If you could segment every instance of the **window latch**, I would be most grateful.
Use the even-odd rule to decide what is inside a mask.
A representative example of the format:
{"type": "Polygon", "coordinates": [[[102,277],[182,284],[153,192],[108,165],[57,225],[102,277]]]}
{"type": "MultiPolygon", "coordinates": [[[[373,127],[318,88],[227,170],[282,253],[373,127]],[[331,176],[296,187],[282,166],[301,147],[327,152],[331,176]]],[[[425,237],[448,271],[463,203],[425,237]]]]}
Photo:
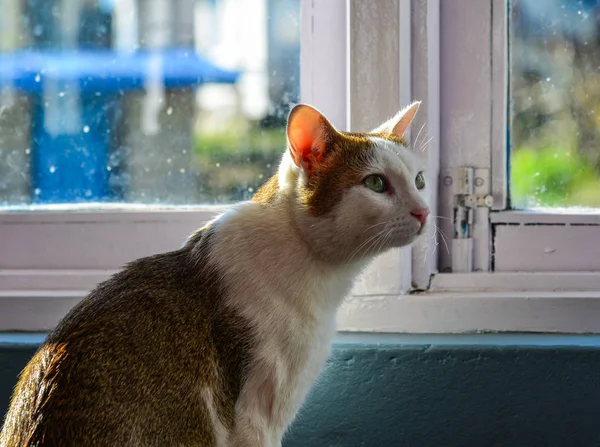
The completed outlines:
{"type": "Polygon", "coordinates": [[[490,192],[490,170],[470,167],[460,167],[451,170],[443,176],[444,185],[453,187],[453,220],[454,234],[452,242],[452,272],[473,272],[473,237],[477,224],[477,208],[491,208],[493,204],[493,198],[490,192]]]}

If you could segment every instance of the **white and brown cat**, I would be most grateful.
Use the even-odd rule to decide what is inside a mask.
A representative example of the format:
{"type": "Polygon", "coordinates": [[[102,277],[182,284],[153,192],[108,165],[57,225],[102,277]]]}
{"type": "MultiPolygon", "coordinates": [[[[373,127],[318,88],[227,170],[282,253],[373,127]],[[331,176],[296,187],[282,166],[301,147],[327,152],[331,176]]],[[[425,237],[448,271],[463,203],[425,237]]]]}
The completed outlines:
{"type": "Polygon", "coordinates": [[[321,113],[307,105],[297,105],[290,113],[287,130],[288,147],[277,172],[250,201],[238,204],[194,234],[180,250],[137,260],[94,290],[64,318],[39,349],[20,376],[0,437],[0,446],[230,446],[277,447],[329,354],[337,309],[361,271],[377,254],[412,243],[426,229],[429,211],[426,200],[425,165],[407,146],[403,137],[420,104],[414,103],[371,133],[347,133],[336,130],[321,113]]]}

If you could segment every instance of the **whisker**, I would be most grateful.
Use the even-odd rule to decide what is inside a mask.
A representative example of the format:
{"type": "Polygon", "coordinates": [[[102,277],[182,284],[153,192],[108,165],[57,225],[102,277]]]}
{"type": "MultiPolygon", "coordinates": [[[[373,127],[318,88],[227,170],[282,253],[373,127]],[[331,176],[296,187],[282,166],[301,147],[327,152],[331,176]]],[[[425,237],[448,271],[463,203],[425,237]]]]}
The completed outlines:
{"type": "Polygon", "coordinates": [[[422,145],[423,141],[427,139],[429,137],[431,130],[431,128],[427,128],[427,131],[420,137],[422,137],[420,141],[416,141],[414,147],[419,147],[422,145]]]}
{"type": "Polygon", "coordinates": [[[448,219],[446,220],[452,221],[456,221],[456,218],[450,218],[445,216],[431,215],[430,216],[431,218],[448,219]]]}
{"type": "Polygon", "coordinates": [[[440,245],[437,241],[437,238],[435,241],[434,247],[433,245],[432,255],[435,255],[437,251],[437,247],[440,245]]]}
{"type": "Polygon", "coordinates": [[[384,247],[387,242],[389,237],[392,233],[394,229],[393,228],[389,230],[382,239],[381,242],[377,248],[376,252],[377,251],[378,252],[384,247]]]}
{"type": "Polygon", "coordinates": [[[374,235],[370,236],[367,240],[362,242],[351,254],[347,262],[346,261],[346,265],[348,265],[361,249],[374,240],[375,240],[386,230],[384,227],[384,229],[380,231],[374,235]]]}
{"type": "MultiPolygon", "coordinates": [[[[418,137],[420,136],[421,137],[426,138],[429,133],[431,129],[428,126],[425,134],[422,134],[420,130],[419,133],[419,134],[415,140],[415,147],[417,147],[421,141],[420,141],[418,137]]],[[[425,127],[427,123],[425,122],[423,126],[424,127],[425,127]]]]}
{"type": "Polygon", "coordinates": [[[374,245],[379,239],[382,235],[385,230],[382,230],[372,237],[370,238],[356,250],[354,256],[358,254],[358,252],[362,250],[363,248],[365,253],[368,253],[374,245]]]}
{"type": "MultiPolygon", "coordinates": [[[[432,255],[435,255],[436,251],[436,248],[438,244],[436,238],[436,232],[434,231],[429,237],[429,238],[434,244],[433,243],[433,248],[431,251],[432,255]]],[[[430,244],[427,244],[427,248],[425,252],[425,256],[424,261],[428,261],[427,260],[429,254],[429,250],[430,244]]]]}
{"type": "Polygon", "coordinates": [[[422,131],[426,125],[426,123],[425,121],[417,134],[416,138],[415,139],[415,146],[418,146],[419,136],[420,136],[422,131]]]}
{"type": "Polygon", "coordinates": [[[421,146],[420,151],[424,151],[428,144],[433,140],[434,136],[431,137],[421,146]]]}
{"type": "Polygon", "coordinates": [[[382,222],[380,222],[370,226],[365,229],[362,234],[363,234],[367,231],[375,227],[381,225],[389,223],[386,221],[382,222]]]}
{"type": "Polygon", "coordinates": [[[436,231],[439,232],[439,233],[446,248],[448,254],[450,254],[450,252],[448,244],[446,238],[443,233],[441,229],[436,225],[435,224],[436,231]]]}

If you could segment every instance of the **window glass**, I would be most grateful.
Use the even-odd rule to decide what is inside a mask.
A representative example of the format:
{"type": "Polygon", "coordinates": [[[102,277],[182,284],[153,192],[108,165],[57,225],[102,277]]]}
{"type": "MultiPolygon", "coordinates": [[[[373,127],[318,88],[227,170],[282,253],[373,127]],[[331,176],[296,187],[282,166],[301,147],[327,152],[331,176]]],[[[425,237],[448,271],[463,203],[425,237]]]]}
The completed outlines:
{"type": "Polygon", "coordinates": [[[510,65],[511,143],[511,203],[514,208],[560,207],[577,207],[600,208],[600,0],[517,0],[509,2],[510,38],[510,65]]]}
{"type": "Polygon", "coordinates": [[[105,204],[189,205],[223,203],[247,199],[274,171],[285,145],[284,123],[291,103],[299,101],[299,0],[0,0],[0,193],[0,209],[33,209],[59,206],[100,208],[105,204]]]}

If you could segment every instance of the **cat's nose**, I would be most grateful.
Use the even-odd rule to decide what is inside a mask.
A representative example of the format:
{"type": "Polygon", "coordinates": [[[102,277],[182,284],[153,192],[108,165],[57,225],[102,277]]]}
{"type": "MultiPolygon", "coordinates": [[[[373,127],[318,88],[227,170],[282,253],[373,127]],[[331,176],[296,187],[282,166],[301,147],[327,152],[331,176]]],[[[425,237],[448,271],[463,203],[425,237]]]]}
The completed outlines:
{"type": "Polygon", "coordinates": [[[411,215],[415,217],[421,224],[421,226],[425,225],[426,220],[430,212],[429,208],[424,208],[420,209],[416,209],[412,211],[411,210],[411,215]]]}

